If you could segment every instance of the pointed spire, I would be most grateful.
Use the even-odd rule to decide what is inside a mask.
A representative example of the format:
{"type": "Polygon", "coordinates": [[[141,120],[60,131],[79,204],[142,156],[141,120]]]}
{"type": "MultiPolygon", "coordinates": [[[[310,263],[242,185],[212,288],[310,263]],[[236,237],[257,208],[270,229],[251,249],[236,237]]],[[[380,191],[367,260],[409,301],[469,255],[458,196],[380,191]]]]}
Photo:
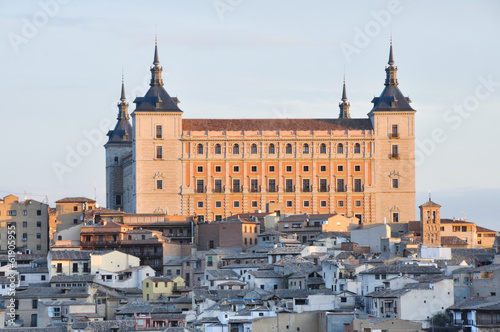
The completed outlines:
{"type": "Polygon", "coordinates": [[[150,85],[151,86],[163,86],[163,81],[161,76],[162,72],[162,67],[159,66],[160,62],[159,63],[158,49],[157,42],[157,38],[155,35],[155,44],[154,61],[153,63],[154,65],[150,70],[152,74],[150,85]]]}
{"type": "Polygon", "coordinates": [[[396,73],[397,73],[397,67],[393,65],[395,64],[393,53],[392,37],[391,35],[390,47],[389,60],[388,62],[389,66],[385,68],[386,74],[385,86],[397,86],[398,84],[396,73]]]}
{"type": "Polygon", "coordinates": [[[120,98],[122,102],[125,101],[126,101],[125,93],[124,82],[124,76],[122,71],[122,81],[121,94],[121,98],[120,98]]]}
{"type": "Polygon", "coordinates": [[[156,66],[158,66],[160,64],[159,60],[157,44],[157,38],[155,35],[155,47],[154,60],[153,64],[156,66]]]}
{"type": "Polygon", "coordinates": [[[342,101],[347,101],[346,89],[345,78],[345,74],[344,72],[343,85],[343,90],[342,97],[342,101]]]}
{"type": "Polygon", "coordinates": [[[392,35],[391,34],[390,47],[390,51],[388,64],[391,66],[392,66],[396,63],[394,61],[393,50],[392,39],[392,35]]]}
{"type": "Polygon", "coordinates": [[[128,104],[126,101],[125,91],[124,82],[124,76],[122,72],[122,76],[121,95],[120,99],[121,101],[117,104],[119,110],[117,120],[129,120],[128,109],[128,104]]]}
{"type": "Polygon", "coordinates": [[[344,73],[343,84],[342,102],[339,104],[340,111],[339,115],[339,119],[350,119],[349,108],[350,108],[350,104],[348,101],[346,92],[345,75],[344,73]]]}

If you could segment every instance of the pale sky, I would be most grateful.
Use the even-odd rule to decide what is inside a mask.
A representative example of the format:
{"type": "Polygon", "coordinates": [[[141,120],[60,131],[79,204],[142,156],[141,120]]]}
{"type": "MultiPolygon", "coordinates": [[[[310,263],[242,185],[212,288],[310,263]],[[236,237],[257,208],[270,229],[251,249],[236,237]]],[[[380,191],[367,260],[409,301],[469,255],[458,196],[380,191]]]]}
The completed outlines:
{"type": "Polygon", "coordinates": [[[495,209],[500,197],[499,154],[493,151],[500,114],[500,69],[499,62],[500,5],[499,1],[327,1],[273,0],[106,1],[55,0],[14,1],[0,0],[1,84],[3,116],[1,135],[3,157],[0,166],[0,197],[12,193],[43,201],[47,195],[49,203],[67,196],[93,196],[95,190],[98,203],[105,205],[104,145],[106,132],[114,127],[123,70],[127,95],[133,112],[133,99],[147,91],[156,30],[166,91],[180,99],[185,118],[318,118],[337,117],[344,69],[352,117],[364,119],[371,108],[371,99],[382,93],[391,33],[401,92],[410,97],[416,110],[417,146],[417,204],[425,203],[431,189],[433,201],[442,205],[442,217],[464,217],[485,227],[500,230],[500,221],[495,209]]]}

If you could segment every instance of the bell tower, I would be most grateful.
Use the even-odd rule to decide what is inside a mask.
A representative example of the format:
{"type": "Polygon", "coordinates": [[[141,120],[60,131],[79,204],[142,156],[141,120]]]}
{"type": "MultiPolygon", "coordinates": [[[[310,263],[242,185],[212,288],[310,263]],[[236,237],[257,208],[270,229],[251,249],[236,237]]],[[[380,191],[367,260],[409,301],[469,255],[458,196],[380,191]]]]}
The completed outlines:
{"type": "Polygon", "coordinates": [[[429,201],[425,203],[420,206],[421,235],[422,237],[421,241],[423,245],[430,247],[436,247],[441,245],[440,220],[440,210],[441,206],[431,201],[429,196],[429,201]]]}

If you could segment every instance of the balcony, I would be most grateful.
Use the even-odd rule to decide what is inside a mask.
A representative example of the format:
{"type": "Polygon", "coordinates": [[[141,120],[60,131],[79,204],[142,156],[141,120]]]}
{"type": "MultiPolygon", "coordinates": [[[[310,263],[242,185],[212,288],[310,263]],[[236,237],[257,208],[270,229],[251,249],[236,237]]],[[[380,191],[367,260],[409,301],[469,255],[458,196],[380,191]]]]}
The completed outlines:
{"type": "Polygon", "coordinates": [[[312,192],[312,190],[313,186],[306,186],[308,185],[302,187],[302,192],[312,192]]]}
{"type": "Polygon", "coordinates": [[[391,158],[389,159],[398,160],[400,159],[399,153],[391,153],[389,157],[391,158]]]}
{"type": "Polygon", "coordinates": [[[459,319],[455,319],[454,321],[453,319],[453,324],[456,325],[474,325],[474,322],[471,320],[465,320],[459,319]]]}
{"type": "Polygon", "coordinates": [[[273,192],[271,193],[278,192],[279,188],[279,186],[271,186],[267,188],[267,192],[273,192]]]}
{"type": "Polygon", "coordinates": [[[221,186],[217,186],[211,191],[214,193],[224,193],[225,191],[225,186],[219,187],[221,186]]]}
{"type": "Polygon", "coordinates": [[[394,132],[390,134],[390,138],[394,139],[398,139],[400,138],[400,134],[395,132],[394,132]]]}
{"type": "Polygon", "coordinates": [[[251,186],[250,191],[251,192],[260,192],[261,190],[261,186],[251,186]]]}
{"type": "Polygon", "coordinates": [[[336,190],[336,192],[347,192],[347,185],[343,186],[345,185],[339,186],[341,185],[337,185],[336,190]]]}
{"type": "Polygon", "coordinates": [[[231,192],[234,193],[239,193],[243,192],[243,186],[236,186],[238,185],[234,186],[231,188],[231,192]]]}
{"type": "Polygon", "coordinates": [[[353,192],[364,192],[364,185],[355,185],[353,189],[353,192]]]}
{"type": "Polygon", "coordinates": [[[295,192],[295,186],[293,185],[294,186],[290,185],[287,185],[285,188],[285,192],[295,192]]]}
{"type": "Polygon", "coordinates": [[[197,186],[195,189],[195,193],[206,193],[207,191],[207,187],[205,186],[197,186]]]}
{"type": "Polygon", "coordinates": [[[329,192],[330,190],[330,186],[322,185],[319,188],[319,192],[329,192]]]}

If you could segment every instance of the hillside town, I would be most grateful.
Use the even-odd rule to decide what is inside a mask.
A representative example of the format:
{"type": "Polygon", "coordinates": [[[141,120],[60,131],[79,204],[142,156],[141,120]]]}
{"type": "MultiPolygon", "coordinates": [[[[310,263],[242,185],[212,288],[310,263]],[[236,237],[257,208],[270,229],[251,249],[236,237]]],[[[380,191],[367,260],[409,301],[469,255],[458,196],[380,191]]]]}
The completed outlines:
{"type": "Polygon", "coordinates": [[[46,331],[373,331],[423,331],[437,325],[471,331],[492,331],[498,328],[500,311],[500,237],[495,232],[465,220],[440,218],[440,205],[430,200],[420,206],[421,219],[404,223],[376,223],[360,225],[357,219],[339,214],[305,214],[286,215],[276,211],[236,214],[222,221],[200,222],[193,217],[171,216],[157,213],[135,214],[99,207],[94,200],[83,197],[68,197],[57,200],[55,209],[35,200],[22,201],[12,194],[0,200],[0,212],[2,217],[1,238],[8,238],[7,230],[16,227],[16,250],[14,254],[3,244],[1,249],[7,254],[0,255],[1,293],[3,301],[0,318],[2,327],[13,331],[28,327],[46,331]],[[438,228],[440,242],[429,245],[422,245],[429,225],[438,228]]]}
{"type": "Polygon", "coordinates": [[[171,97],[164,89],[158,49],[155,45],[149,92],[135,99],[131,125],[123,81],[116,126],[109,131],[106,146],[106,207],[101,207],[93,197],[58,197],[55,205],[10,194],[0,199],[0,325],[7,331],[106,331],[204,331],[213,332],[308,331],[350,332],[385,331],[500,331],[500,237],[498,232],[471,221],[442,215],[438,197],[415,202],[415,111],[399,89],[393,48],[391,43],[383,90],[365,119],[352,119],[344,81],[338,119],[183,119],[178,97],[171,97]],[[414,218],[417,204],[421,217],[414,218]]]}

